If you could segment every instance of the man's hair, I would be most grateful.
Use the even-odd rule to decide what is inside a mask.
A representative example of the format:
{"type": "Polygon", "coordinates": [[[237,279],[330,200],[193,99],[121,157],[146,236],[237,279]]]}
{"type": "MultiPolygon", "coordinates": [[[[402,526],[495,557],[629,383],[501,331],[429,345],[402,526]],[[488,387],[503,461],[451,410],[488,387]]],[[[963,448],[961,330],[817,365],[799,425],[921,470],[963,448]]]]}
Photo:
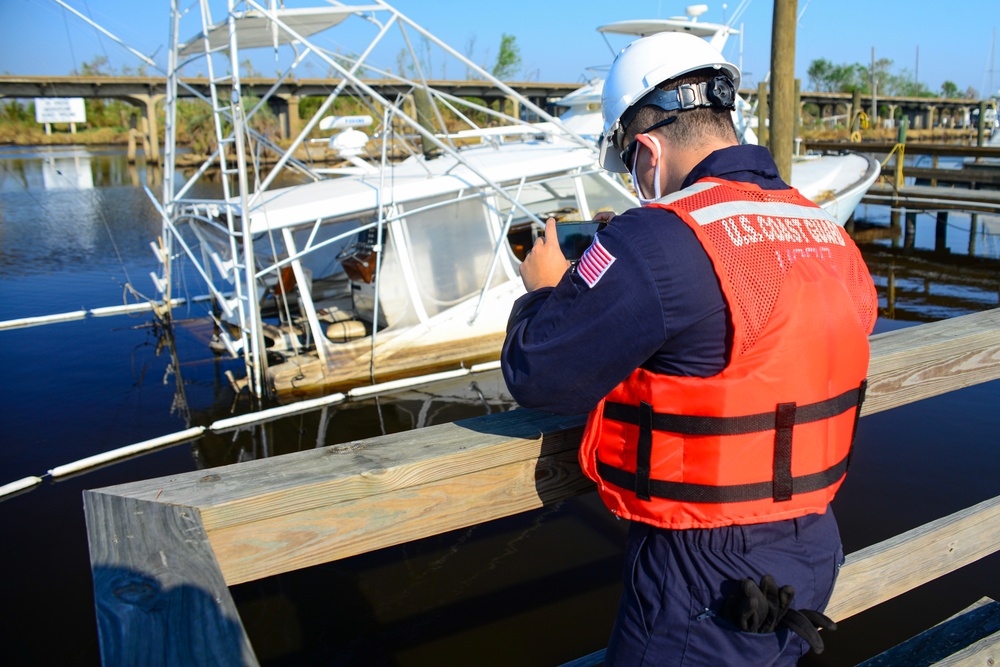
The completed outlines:
{"type": "MultiPolygon", "coordinates": [[[[694,109],[666,111],[656,106],[643,106],[637,113],[627,128],[624,141],[626,145],[645,129],[672,116],[680,116],[677,120],[654,131],[658,131],[671,142],[684,147],[693,146],[710,137],[738,143],[730,109],[715,107],[699,107],[694,109]]],[[[721,73],[713,68],[702,68],[662,83],[658,87],[665,91],[675,90],[680,86],[686,84],[695,84],[710,81],[721,73]]]]}

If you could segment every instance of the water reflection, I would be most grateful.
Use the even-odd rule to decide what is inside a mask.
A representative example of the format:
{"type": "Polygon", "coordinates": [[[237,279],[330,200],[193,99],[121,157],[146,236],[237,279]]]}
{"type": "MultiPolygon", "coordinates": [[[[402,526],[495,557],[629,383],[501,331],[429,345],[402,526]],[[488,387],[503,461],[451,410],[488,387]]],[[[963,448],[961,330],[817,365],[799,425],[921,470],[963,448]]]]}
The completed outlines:
{"type": "Polygon", "coordinates": [[[163,184],[163,167],[140,160],[130,163],[117,147],[96,148],[92,147],[36,147],[30,148],[8,147],[0,151],[0,191],[35,190],[85,190],[126,186],[139,188],[145,185],[154,190],[163,184]]]}
{"type": "MultiPolygon", "coordinates": [[[[493,371],[394,392],[370,399],[349,401],[294,416],[220,433],[208,433],[192,445],[192,452],[200,469],[278,455],[431,426],[514,409],[517,405],[507,390],[500,373],[493,371]]],[[[243,412],[247,406],[234,400],[231,390],[224,388],[215,411],[194,411],[192,421],[197,424],[207,425],[232,414],[234,405],[236,412],[243,412]]]]}
{"type": "Polygon", "coordinates": [[[861,206],[857,212],[853,233],[878,288],[881,308],[879,316],[893,320],[925,322],[949,318],[997,307],[1000,303],[1000,216],[957,211],[939,212],[912,212],[892,211],[884,207],[861,206]],[[906,224],[899,224],[901,216],[906,224]]]}

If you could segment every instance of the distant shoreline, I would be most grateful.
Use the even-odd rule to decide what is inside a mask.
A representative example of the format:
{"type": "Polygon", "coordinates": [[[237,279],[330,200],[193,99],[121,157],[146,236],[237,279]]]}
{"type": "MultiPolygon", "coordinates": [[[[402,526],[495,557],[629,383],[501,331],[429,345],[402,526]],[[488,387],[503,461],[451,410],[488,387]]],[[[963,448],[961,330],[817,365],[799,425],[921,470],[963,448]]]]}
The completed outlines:
{"type": "MultiPolygon", "coordinates": [[[[98,145],[127,147],[129,140],[129,130],[118,131],[112,128],[83,129],[76,132],[60,131],[47,135],[42,132],[24,132],[22,128],[16,128],[22,131],[11,132],[14,128],[0,123],[0,146],[94,146],[98,145]]],[[[951,142],[965,137],[974,142],[977,136],[976,129],[957,129],[935,128],[930,130],[922,129],[917,130],[911,129],[907,131],[907,140],[912,141],[940,140],[951,142]]],[[[845,129],[804,129],[800,136],[805,140],[848,141],[851,133],[845,129]]],[[[867,130],[862,132],[863,141],[883,141],[896,139],[896,130],[867,130]]],[[[179,141],[179,145],[186,145],[179,141]]]]}

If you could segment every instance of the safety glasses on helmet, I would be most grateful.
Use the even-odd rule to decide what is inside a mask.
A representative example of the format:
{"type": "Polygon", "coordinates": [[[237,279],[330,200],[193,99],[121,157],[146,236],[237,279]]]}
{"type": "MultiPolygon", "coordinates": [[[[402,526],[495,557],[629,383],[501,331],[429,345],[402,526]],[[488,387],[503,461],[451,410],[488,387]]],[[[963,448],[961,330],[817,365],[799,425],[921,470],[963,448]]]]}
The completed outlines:
{"type": "Polygon", "coordinates": [[[649,132],[655,129],[669,125],[677,119],[677,116],[672,116],[653,125],[637,133],[631,142],[620,152],[621,163],[627,166],[632,164],[633,156],[638,144],[638,136],[649,132]]]}

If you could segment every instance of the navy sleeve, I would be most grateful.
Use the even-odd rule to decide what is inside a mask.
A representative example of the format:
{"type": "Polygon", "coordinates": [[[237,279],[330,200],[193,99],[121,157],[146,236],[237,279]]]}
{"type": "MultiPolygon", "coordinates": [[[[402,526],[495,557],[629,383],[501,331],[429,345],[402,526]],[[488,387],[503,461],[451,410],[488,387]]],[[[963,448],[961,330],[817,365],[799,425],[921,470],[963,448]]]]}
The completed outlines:
{"type": "Polygon", "coordinates": [[[592,410],[601,399],[638,367],[673,375],[712,375],[725,367],[726,309],[711,263],[692,232],[680,219],[662,209],[633,209],[616,217],[596,238],[604,253],[613,260],[602,273],[583,261],[554,288],[541,288],[518,299],[513,308],[502,353],[502,369],[509,391],[521,406],[562,414],[580,414],[592,410]]]}
{"type": "Polygon", "coordinates": [[[656,351],[664,337],[659,296],[645,262],[629,241],[609,226],[597,234],[598,242],[613,260],[597,281],[589,285],[580,273],[580,265],[568,272],[555,288],[534,291],[522,297],[515,304],[508,326],[502,365],[507,386],[520,405],[562,414],[578,414],[588,412],[615,386],[656,351]]]}

